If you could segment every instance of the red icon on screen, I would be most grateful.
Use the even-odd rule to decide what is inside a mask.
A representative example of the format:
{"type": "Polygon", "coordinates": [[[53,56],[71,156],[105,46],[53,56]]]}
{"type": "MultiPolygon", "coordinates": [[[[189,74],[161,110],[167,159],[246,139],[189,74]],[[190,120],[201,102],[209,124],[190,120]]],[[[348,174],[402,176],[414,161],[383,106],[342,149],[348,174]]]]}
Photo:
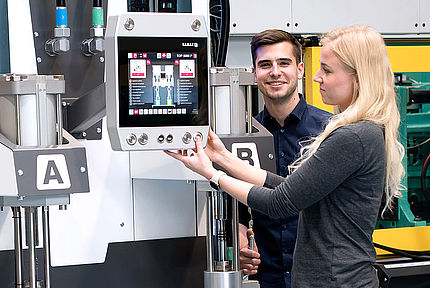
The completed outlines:
{"type": "Polygon", "coordinates": [[[195,52],[193,55],[193,58],[197,58],[197,54],[195,52]]]}
{"type": "Polygon", "coordinates": [[[167,54],[166,53],[162,53],[161,57],[162,55],[162,58],[166,58],[167,56],[167,54]]]}
{"type": "Polygon", "coordinates": [[[134,115],[138,115],[139,114],[139,110],[138,109],[134,109],[134,115]]]}
{"type": "Polygon", "coordinates": [[[133,58],[137,58],[138,56],[138,54],[137,53],[133,53],[133,58]]]}
{"type": "Polygon", "coordinates": [[[151,60],[147,59],[146,62],[147,65],[150,65],[151,64],[151,60]]]}
{"type": "Polygon", "coordinates": [[[144,53],[142,54],[143,58],[147,58],[147,53],[144,53]]]}
{"type": "Polygon", "coordinates": [[[175,65],[179,65],[179,60],[175,60],[175,65]]]}

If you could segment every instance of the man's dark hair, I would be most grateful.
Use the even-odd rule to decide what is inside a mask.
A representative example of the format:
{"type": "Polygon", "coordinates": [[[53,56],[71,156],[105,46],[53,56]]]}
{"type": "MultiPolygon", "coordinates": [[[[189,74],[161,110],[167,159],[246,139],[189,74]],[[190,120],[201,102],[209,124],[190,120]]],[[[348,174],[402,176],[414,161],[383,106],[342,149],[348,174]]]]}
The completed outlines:
{"type": "Polygon", "coordinates": [[[293,54],[296,60],[297,65],[301,62],[301,54],[302,52],[301,45],[294,36],[289,33],[282,30],[273,29],[269,30],[265,30],[255,35],[252,39],[250,44],[251,46],[251,51],[254,68],[256,65],[255,61],[257,56],[256,51],[262,46],[271,45],[283,42],[287,42],[291,44],[293,48],[293,54]]]}

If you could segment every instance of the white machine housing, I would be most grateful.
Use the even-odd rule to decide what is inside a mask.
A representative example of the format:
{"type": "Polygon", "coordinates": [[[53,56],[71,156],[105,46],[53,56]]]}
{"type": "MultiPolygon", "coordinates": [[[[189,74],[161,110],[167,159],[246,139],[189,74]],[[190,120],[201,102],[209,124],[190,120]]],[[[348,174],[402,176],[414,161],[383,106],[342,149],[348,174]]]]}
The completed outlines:
{"type": "Polygon", "coordinates": [[[106,33],[106,108],[108,132],[113,150],[133,151],[142,150],[191,149],[195,147],[194,139],[196,135],[201,135],[205,146],[209,129],[209,98],[208,71],[210,57],[207,27],[203,17],[190,14],[150,13],[131,13],[109,17],[106,33]],[[172,74],[172,65],[165,65],[158,63],[161,54],[171,57],[176,70],[176,78],[172,74]],[[161,103],[158,96],[160,89],[164,89],[167,100],[161,103]],[[194,104],[193,108],[176,109],[174,104],[183,106],[190,103],[194,104]],[[148,109],[132,109],[134,103],[142,103],[148,109]],[[140,76],[143,84],[132,86],[132,81],[139,80],[140,76]],[[176,96],[176,104],[173,100],[173,89],[177,89],[176,96]],[[154,95],[152,104],[146,101],[150,95],[154,95]],[[189,57],[192,59],[182,59],[174,60],[173,57],[189,57]],[[168,46],[172,41],[179,47],[173,48],[168,46]],[[148,85],[153,87],[153,92],[149,93],[148,85]],[[179,53],[174,52],[188,51],[188,55],[179,53]],[[188,63],[194,64],[189,71],[188,63]],[[139,101],[132,102],[136,95],[139,101]],[[133,94],[140,89],[144,91],[133,94]],[[160,80],[160,75],[166,78],[160,80]]]}

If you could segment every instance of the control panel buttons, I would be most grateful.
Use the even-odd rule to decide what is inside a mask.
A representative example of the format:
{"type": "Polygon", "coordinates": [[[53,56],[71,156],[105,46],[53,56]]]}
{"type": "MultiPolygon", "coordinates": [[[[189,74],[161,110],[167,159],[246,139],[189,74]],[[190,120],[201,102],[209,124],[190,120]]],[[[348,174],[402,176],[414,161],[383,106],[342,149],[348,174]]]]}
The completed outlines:
{"type": "Polygon", "coordinates": [[[136,135],[132,133],[128,135],[126,139],[126,142],[130,145],[134,145],[136,143],[137,139],[136,135]]]}
{"type": "Polygon", "coordinates": [[[165,136],[162,134],[158,136],[157,140],[159,143],[163,143],[165,139],[165,136]]]}
{"type": "Polygon", "coordinates": [[[191,141],[192,137],[191,133],[187,132],[183,135],[182,140],[185,144],[189,144],[191,141]]]}
{"type": "Polygon", "coordinates": [[[139,144],[144,145],[148,143],[148,138],[147,134],[143,133],[139,136],[138,140],[139,144]]]}
{"type": "Polygon", "coordinates": [[[201,132],[197,132],[194,136],[194,141],[195,141],[197,136],[199,136],[201,141],[203,141],[203,136],[201,132]]]}
{"type": "Polygon", "coordinates": [[[171,143],[173,141],[173,137],[170,133],[166,138],[167,143],[171,143]]]}

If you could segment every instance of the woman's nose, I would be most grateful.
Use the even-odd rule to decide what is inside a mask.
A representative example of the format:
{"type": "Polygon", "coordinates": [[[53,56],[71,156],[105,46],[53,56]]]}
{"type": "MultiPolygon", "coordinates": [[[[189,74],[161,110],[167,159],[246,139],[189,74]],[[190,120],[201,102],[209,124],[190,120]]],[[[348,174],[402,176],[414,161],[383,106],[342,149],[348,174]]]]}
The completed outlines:
{"type": "Polygon", "coordinates": [[[313,76],[313,81],[319,83],[323,82],[322,81],[321,77],[320,76],[320,68],[316,73],[314,77],[313,76]]]}

